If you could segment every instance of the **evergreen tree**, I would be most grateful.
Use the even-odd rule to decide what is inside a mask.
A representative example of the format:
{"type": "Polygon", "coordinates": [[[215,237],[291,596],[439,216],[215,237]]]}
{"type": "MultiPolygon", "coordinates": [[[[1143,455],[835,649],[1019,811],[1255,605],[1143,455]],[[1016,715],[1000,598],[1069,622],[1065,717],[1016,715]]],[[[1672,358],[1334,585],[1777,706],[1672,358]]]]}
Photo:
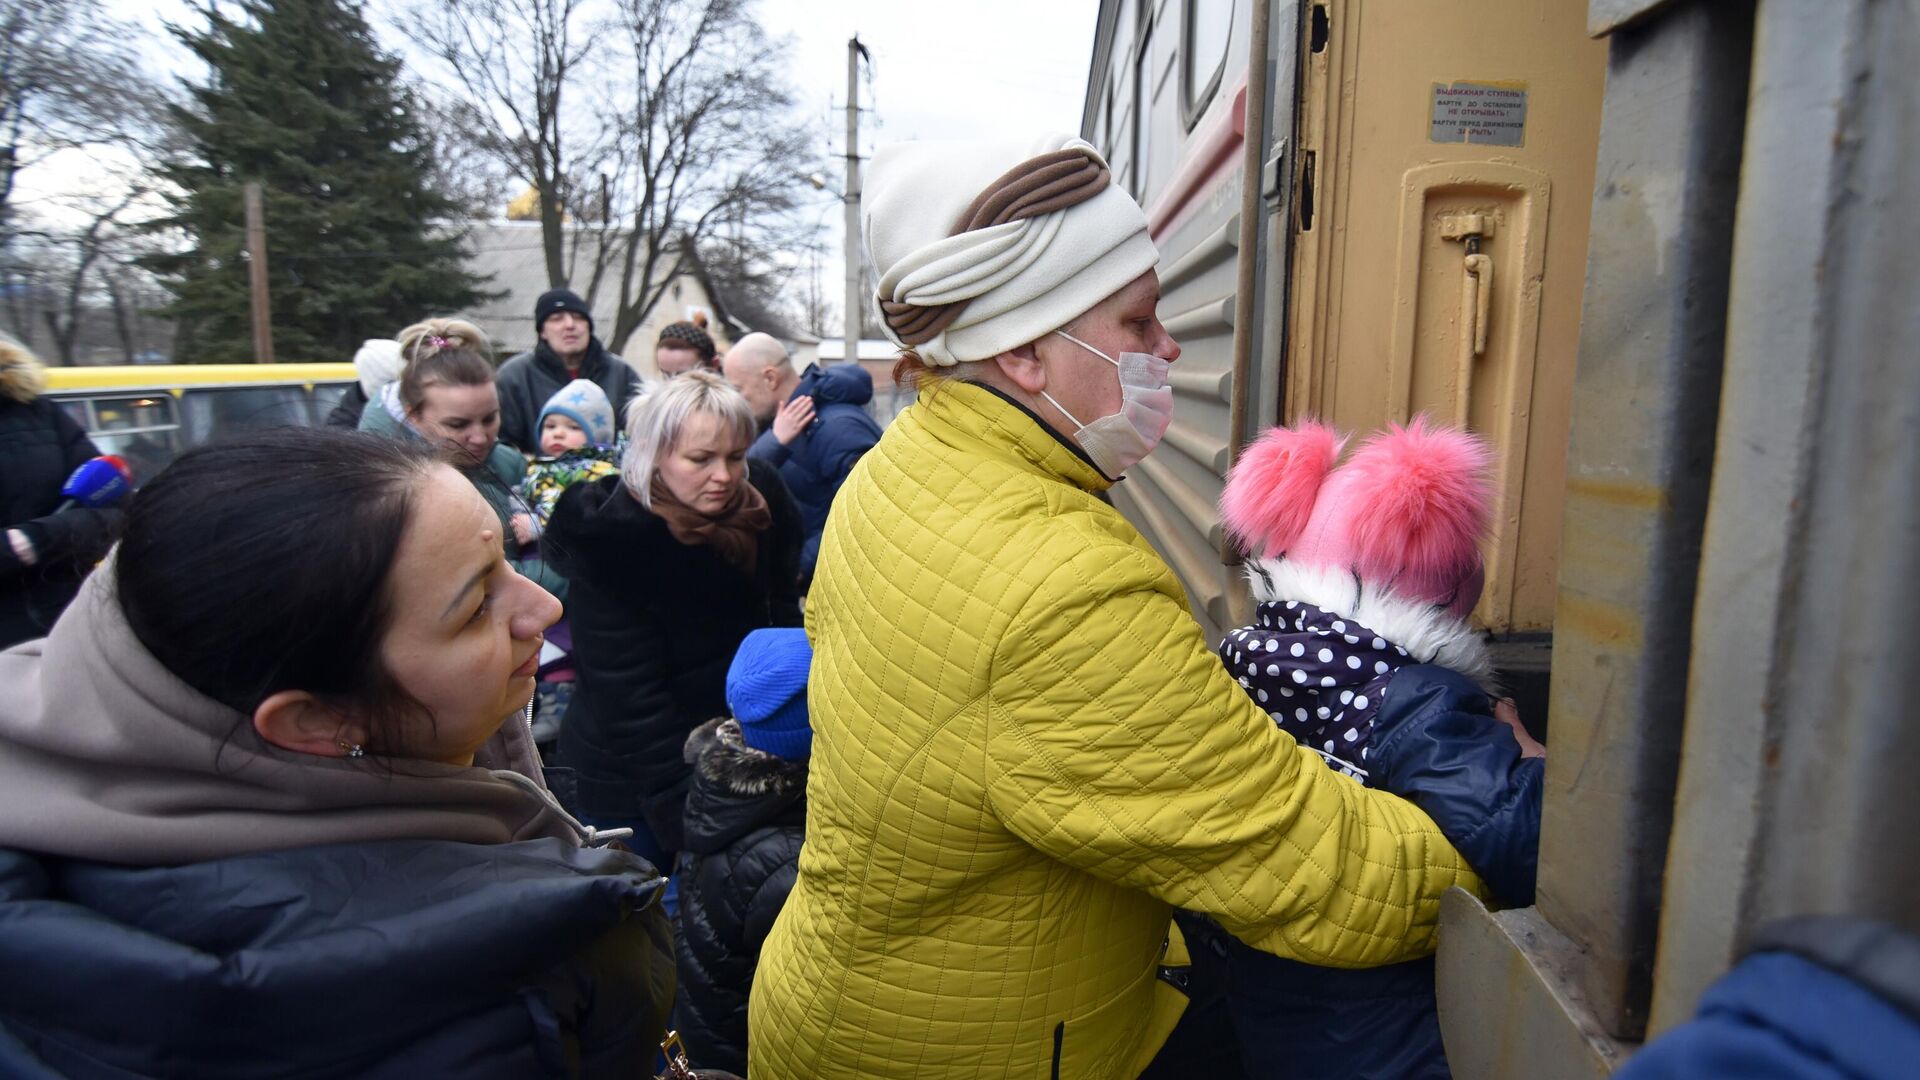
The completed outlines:
{"type": "Polygon", "coordinates": [[[389,336],[425,316],[456,311],[483,299],[482,281],[466,271],[462,237],[451,228],[457,204],[431,185],[430,146],[411,95],[400,82],[400,62],[380,52],[361,10],[352,0],[243,0],[235,13],[205,7],[206,28],[172,30],[212,71],[207,85],[190,86],[193,106],[172,110],[183,136],[183,150],[159,170],[179,190],[170,197],[173,212],[155,226],[183,230],[191,248],[148,260],[175,297],[165,312],[181,322],[176,355],[188,363],[253,360],[242,186],[251,180],[263,186],[275,353],[282,360],[345,360],[365,338],[389,336]]]}

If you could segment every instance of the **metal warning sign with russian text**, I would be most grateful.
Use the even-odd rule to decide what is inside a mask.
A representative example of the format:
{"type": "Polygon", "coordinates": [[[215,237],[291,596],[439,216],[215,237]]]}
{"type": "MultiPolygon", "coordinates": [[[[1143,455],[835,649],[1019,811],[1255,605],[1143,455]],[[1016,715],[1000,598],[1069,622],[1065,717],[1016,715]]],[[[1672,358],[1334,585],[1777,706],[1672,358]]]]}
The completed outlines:
{"type": "Polygon", "coordinates": [[[1467,82],[1433,83],[1429,141],[1440,143],[1465,143],[1516,147],[1524,144],[1528,92],[1524,87],[1467,82]]]}

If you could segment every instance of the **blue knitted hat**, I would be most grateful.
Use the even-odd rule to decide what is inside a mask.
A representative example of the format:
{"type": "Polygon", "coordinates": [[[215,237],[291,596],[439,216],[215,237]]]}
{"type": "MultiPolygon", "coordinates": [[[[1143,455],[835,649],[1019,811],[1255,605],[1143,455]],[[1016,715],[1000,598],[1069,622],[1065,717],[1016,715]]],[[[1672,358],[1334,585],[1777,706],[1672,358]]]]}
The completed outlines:
{"type": "Polygon", "coordinates": [[[570,419],[586,433],[590,445],[605,448],[614,445],[614,423],[612,407],[604,390],[590,379],[575,379],[555,393],[546,403],[538,417],[535,427],[536,439],[547,415],[558,414],[570,419]]]}
{"type": "Polygon", "coordinates": [[[740,727],[745,745],[787,759],[804,759],[810,755],[812,733],[805,692],[813,652],[802,628],[768,628],[752,631],[743,640],[728,671],[725,688],[728,705],[740,727]]]}

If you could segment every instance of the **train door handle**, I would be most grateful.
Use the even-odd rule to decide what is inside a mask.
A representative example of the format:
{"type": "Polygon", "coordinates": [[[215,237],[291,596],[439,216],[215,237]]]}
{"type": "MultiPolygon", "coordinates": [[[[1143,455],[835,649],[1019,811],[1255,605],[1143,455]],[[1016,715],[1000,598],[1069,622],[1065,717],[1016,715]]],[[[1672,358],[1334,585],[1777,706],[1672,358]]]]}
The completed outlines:
{"type": "Polygon", "coordinates": [[[1494,263],[1491,255],[1481,250],[1485,240],[1494,235],[1497,219],[1492,212],[1482,210],[1445,213],[1438,220],[1440,239],[1464,245],[1459,316],[1460,333],[1455,371],[1455,422],[1465,426],[1468,420],[1477,358],[1485,355],[1488,344],[1494,280],[1494,263]]]}
{"type": "Polygon", "coordinates": [[[1456,365],[1456,423],[1465,426],[1468,422],[1477,359],[1486,353],[1493,282],[1493,261],[1491,256],[1480,251],[1481,235],[1473,234],[1464,237],[1467,253],[1463,260],[1459,347],[1456,365]]]}
{"type": "Polygon", "coordinates": [[[1462,313],[1463,331],[1463,345],[1470,343],[1470,355],[1476,358],[1484,355],[1487,347],[1491,300],[1493,289],[1493,261],[1490,255],[1473,250],[1478,243],[1470,243],[1464,262],[1462,313]]]}

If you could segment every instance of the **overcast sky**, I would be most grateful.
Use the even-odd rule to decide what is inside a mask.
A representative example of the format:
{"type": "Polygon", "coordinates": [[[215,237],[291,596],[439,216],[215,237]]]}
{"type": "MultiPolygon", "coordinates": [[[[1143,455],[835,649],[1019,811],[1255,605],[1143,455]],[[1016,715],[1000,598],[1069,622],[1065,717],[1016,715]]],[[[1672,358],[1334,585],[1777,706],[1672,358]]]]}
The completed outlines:
{"type": "MultiPolygon", "coordinates": [[[[884,140],[981,136],[1049,130],[1077,130],[1099,0],[757,0],[758,13],[769,34],[790,36],[793,43],[792,83],[811,114],[821,117],[845,99],[846,40],[857,32],[872,54],[873,123],[872,134],[884,140]]],[[[158,35],[166,21],[193,21],[192,8],[182,0],[109,0],[115,15],[141,23],[158,35]]],[[[184,59],[168,40],[149,55],[156,70],[166,71],[184,59]]],[[[367,8],[384,32],[388,13],[402,9],[399,0],[371,0],[367,8]]],[[[405,57],[405,44],[383,33],[391,47],[405,57]]]]}
{"type": "Polygon", "coordinates": [[[792,77],[802,97],[822,110],[845,99],[846,40],[857,32],[872,54],[873,90],[877,141],[974,137],[1078,129],[1098,7],[1098,0],[798,0],[761,0],[762,22],[771,33],[791,35],[796,58],[792,77]]]}
{"type": "MultiPolygon", "coordinates": [[[[824,120],[830,142],[822,156],[844,154],[844,113],[827,111],[846,102],[846,40],[857,32],[871,54],[871,98],[863,76],[861,105],[875,110],[861,116],[861,154],[867,157],[879,143],[917,139],[1019,137],[1050,130],[1078,132],[1091,54],[1099,0],[761,0],[762,22],[771,33],[791,35],[794,56],[793,83],[810,116],[824,120]]],[[[825,295],[836,310],[844,293],[843,226],[837,204],[823,203],[827,256],[819,266],[825,295]]],[[[833,161],[834,184],[840,183],[844,162],[833,161]]]]}
{"type": "MultiPolygon", "coordinates": [[[[1043,131],[1078,131],[1099,0],[759,0],[758,13],[769,34],[791,38],[792,64],[788,76],[804,116],[818,123],[825,136],[820,157],[829,160],[835,191],[841,181],[846,83],[846,41],[857,33],[872,55],[870,71],[863,74],[861,148],[863,158],[879,143],[924,138],[1022,137],[1043,131]]],[[[116,15],[151,28],[156,38],[147,60],[156,73],[183,72],[199,78],[192,61],[161,31],[164,22],[193,20],[192,9],[182,0],[110,0],[116,15]]],[[[97,171],[76,163],[23,178],[24,195],[64,194],[102,183],[97,171]]],[[[842,226],[830,194],[822,196],[823,240],[834,254],[821,267],[829,297],[840,297],[842,226]]],[[[368,9],[388,46],[405,58],[405,43],[390,32],[386,13],[402,9],[398,0],[372,0],[368,9]]]]}

